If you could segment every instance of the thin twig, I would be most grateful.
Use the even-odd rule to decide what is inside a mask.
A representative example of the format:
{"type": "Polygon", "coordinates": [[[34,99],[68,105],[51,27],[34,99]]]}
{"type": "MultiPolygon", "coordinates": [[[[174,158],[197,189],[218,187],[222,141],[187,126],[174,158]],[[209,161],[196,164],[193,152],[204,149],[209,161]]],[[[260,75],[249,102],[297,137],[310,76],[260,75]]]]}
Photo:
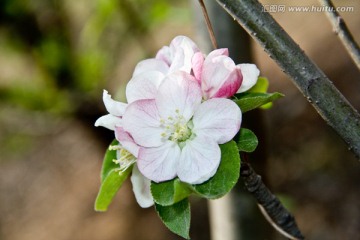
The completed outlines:
{"type": "Polygon", "coordinates": [[[294,218],[281,203],[277,197],[273,195],[270,191],[264,184],[261,179],[261,176],[257,175],[251,167],[249,163],[243,162],[241,164],[240,175],[244,182],[246,189],[254,196],[258,203],[261,210],[265,216],[268,221],[273,225],[275,229],[285,236],[291,239],[298,240],[302,240],[304,238],[297,225],[294,218]]]}
{"type": "Polygon", "coordinates": [[[216,48],[217,50],[218,46],[217,43],[212,26],[207,12],[206,7],[203,1],[204,0],[198,0],[202,10],[206,24],[210,37],[212,44],[215,50],[216,48]]]}
{"type": "Polygon", "coordinates": [[[339,37],[342,43],[347,50],[355,64],[360,70],[360,48],[359,46],[354,39],[346,24],[343,19],[339,14],[336,9],[331,0],[320,0],[321,3],[326,7],[328,11],[325,11],[333,27],[334,31],[339,37]]]}
{"type": "Polygon", "coordinates": [[[241,24],[244,28],[265,50],[277,63],[284,72],[290,76],[293,82],[322,117],[339,135],[347,144],[349,149],[354,153],[357,158],[360,158],[360,115],[339,91],[328,78],[308,57],[304,52],[291,38],[262,6],[257,0],[216,0],[237,22],[241,24]]]}

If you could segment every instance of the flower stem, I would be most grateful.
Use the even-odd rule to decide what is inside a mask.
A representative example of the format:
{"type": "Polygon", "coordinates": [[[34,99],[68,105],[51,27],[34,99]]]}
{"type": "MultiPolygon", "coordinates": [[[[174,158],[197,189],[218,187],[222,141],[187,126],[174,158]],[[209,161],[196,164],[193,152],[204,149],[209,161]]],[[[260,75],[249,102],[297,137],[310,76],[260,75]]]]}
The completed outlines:
{"type": "Polygon", "coordinates": [[[208,15],[205,4],[204,4],[203,0],[198,0],[203,13],[207,28],[207,29],[209,33],[212,44],[214,48],[215,49],[219,48],[218,47],[214,32],[208,15]]]}

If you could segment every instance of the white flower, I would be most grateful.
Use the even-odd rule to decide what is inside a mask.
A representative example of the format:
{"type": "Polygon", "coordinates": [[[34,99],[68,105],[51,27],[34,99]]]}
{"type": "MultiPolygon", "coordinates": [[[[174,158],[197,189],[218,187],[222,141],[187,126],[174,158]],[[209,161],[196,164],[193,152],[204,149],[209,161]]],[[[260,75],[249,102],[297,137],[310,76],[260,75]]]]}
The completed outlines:
{"type": "Polygon", "coordinates": [[[107,111],[108,109],[109,114],[101,117],[96,121],[95,126],[103,126],[115,131],[115,138],[119,141],[119,145],[113,146],[109,146],[111,150],[117,150],[117,159],[113,161],[119,165],[118,171],[124,171],[129,167],[133,166],[131,177],[131,180],[135,197],[139,205],[144,208],[150,207],[154,204],[152,196],[150,192],[150,180],[143,176],[139,171],[136,162],[138,155],[139,151],[139,147],[133,140],[131,136],[122,129],[122,116],[126,108],[127,104],[115,101],[111,97],[105,89],[103,94],[103,98],[107,111]]]}
{"type": "Polygon", "coordinates": [[[124,171],[129,167],[133,166],[131,177],[131,180],[135,197],[139,205],[144,208],[150,207],[154,204],[152,196],[150,192],[150,180],[146,178],[139,172],[136,162],[138,155],[139,151],[139,147],[133,140],[131,136],[122,129],[122,117],[126,108],[128,104],[120,102],[113,100],[105,89],[103,92],[103,101],[107,110],[110,113],[101,117],[95,122],[95,126],[102,126],[114,131],[116,139],[119,141],[119,145],[114,146],[110,146],[110,149],[117,151],[117,159],[113,161],[119,165],[118,171],[124,171]]]}
{"type": "Polygon", "coordinates": [[[194,54],[199,51],[197,45],[189,38],[185,36],[176,36],[171,42],[169,46],[165,46],[160,49],[157,53],[155,58],[146,59],[139,62],[135,68],[133,74],[133,78],[139,74],[150,71],[156,71],[160,72],[164,74],[169,74],[180,70],[185,72],[190,73],[192,66],[191,60],[194,54]]]}
{"type": "Polygon", "coordinates": [[[121,118],[124,112],[127,105],[126,103],[118,102],[119,101],[114,101],[108,93],[108,91],[104,90],[103,93],[103,101],[106,108],[109,113],[109,114],[103,116],[98,119],[97,120],[94,125],[97,127],[98,126],[102,126],[111,130],[115,130],[116,125],[117,126],[121,126],[122,124],[122,120],[121,118]]]}
{"type": "Polygon", "coordinates": [[[120,127],[116,127],[115,132],[116,138],[119,142],[119,145],[114,146],[110,146],[110,149],[117,150],[117,159],[113,161],[119,165],[118,171],[124,171],[129,167],[133,166],[131,177],[131,180],[135,197],[138,203],[141,207],[146,208],[152,206],[154,203],[150,190],[150,180],[143,176],[139,171],[136,163],[140,147],[136,144],[131,136],[120,127]]]}
{"type": "Polygon", "coordinates": [[[190,38],[183,36],[177,36],[171,41],[170,46],[164,46],[157,52],[156,57],[140,61],[136,66],[132,77],[128,83],[126,89],[126,95],[128,103],[141,99],[154,99],[158,88],[167,75],[177,71],[183,71],[190,73],[192,69],[192,59],[195,53],[199,52],[198,48],[194,42],[190,38]]]}
{"type": "MultiPolygon", "coordinates": [[[[139,62],[135,68],[133,75],[126,87],[126,94],[127,102],[131,103],[137,100],[144,99],[154,99],[156,95],[159,86],[165,78],[166,74],[171,74],[172,72],[181,70],[190,73],[192,66],[191,60],[194,54],[199,51],[197,46],[190,38],[183,36],[177,36],[171,41],[170,46],[165,46],[158,51],[155,58],[147,59],[139,62]]],[[[114,131],[116,126],[122,126],[122,116],[127,105],[127,104],[113,100],[105,89],[103,92],[103,100],[106,108],[109,114],[102,116],[95,122],[95,126],[102,126],[114,131]]]]}
{"type": "Polygon", "coordinates": [[[146,99],[134,101],[127,107],[123,116],[123,126],[125,131],[130,133],[134,140],[140,147],[137,164],[141,173],[148,178],[156,182],[161,182],[178,177],[181,181],[193,184],[199,184],[207,180],[214,175],[219,165],[221,154],[219,145],[230,141],[239,130],[241,121],[241,111],[235,103],[225,98],[215,98],[202,102],[202,93],[199,85],[195,78],[186,72],[177,72],[167,76],[160,85],[155,99],[146,99]]]}
{"type": "MultiPolygon", "coordinates": [[[[151,99],[155,98],[158,87],[165,77],[162,73],[154,71],[150,71],[152,72],[143,73],[132,79],[128,84],[126,88],[126,94],[128,102],[129,103],[142,99],[151,99]]],[[[101,117],[95,122],[95,126],[101,126],[107,128],[114,131],[116,126],[122,126],[122,117],[126,108],[128,104],[113,100],[107,90],[103,90],[103,101],[106,108],[109,114],[105,115],[101,117]]]]}

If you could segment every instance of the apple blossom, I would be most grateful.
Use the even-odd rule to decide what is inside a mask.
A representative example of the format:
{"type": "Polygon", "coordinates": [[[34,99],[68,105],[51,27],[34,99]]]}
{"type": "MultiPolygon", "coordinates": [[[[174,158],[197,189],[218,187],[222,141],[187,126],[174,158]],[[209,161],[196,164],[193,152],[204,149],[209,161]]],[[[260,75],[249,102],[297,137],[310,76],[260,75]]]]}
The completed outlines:
{"type": "Polygon", "coordinates": [[[180,70],[185,72],[190,73],[192,66],[191,60],[194,54],[199,51],[197,45],[189,38],[185,36],[176,36],[171,42],[169,46],[165,46],[160,49],[157,53],[155,58],[146,59],[141,61],[137,64],[133,73],[133,78],[139,74],[150,71],[156,71],[160,72],[164,74],[168,74],[180,70]]]}
{"type": "MultiPolygon", "coordinates": [[[[154,99],[158,88],[160,84],[165,77],[165,75],[178,70],[189,72],[191,71],[191,59],[193,55],[198,49],[196,45],[188,38],[184,36],[179,36],[174,38],[169,47],[163,47],[157,54],[156,58],[144,60],[137,64],[132,78],[127,85],[126,90],[126,95],[128,103],[143,99],[154,99]]],[[[133,142],[128,139],[132,139],[130,135],[123,133],[122,127],[122,118],[127,104],[113,100],[105,89],[103,92],[103,101],[109,114],[101,117],[95,122],[95,126],[102,126],[114,131],[120,144],[115,147],[119,156],[115,163],[121,164],[119,170],[122,171],[133,165],[131,180],[133,185],[133,189],[137,200],[140,206],[147,207],[153,204],[152,198],[150,192],[150,180],[144,178],[137,168],[136,161],[138,153],[138,146],[133,142]],[[119,140],[117,136],[121,136],[126,139],[119,140]],[[134,150],[132,153],[127,147],[134,150]]]]}
{"type": "MultiPolygon", "coordinates": [[[[117,159],[113,161],[121,166],[117,169],[120,171],[124,171],[129,167],[133,166],[131,177],[131,180],[135,197],[138,203],[141,207],[145,208],[149,207],[153,205],[153,200],[150,191],[150,180],[146,178],[140,173],[136,164],[136,160],[138,155],[139,150],[139,146],[133,141],[132,137],[121,128],[122,124],[122,117],[126,108],[128,104],[120,102],[113,100],[106,90],[103,91],[103,101],[106,108],[109,114],[105,115],[101,117],[95,122],[95,126],[102,126],[115,131],[115,138],[119,141],[119,145],[114,146],[110,146],[110,150],[117,150],[117,159]]],[[[141,94],[137,94],[136,96],[132,97],[135,101],[137,96],[140,100],[143,96],[141,94]]]]}
{"type": "Polygon", "coordinates": [[[199,50],[195,43],[189,38],[185,36],[176,36],[171,42],[169,46],[164,46],[157,52],[156,57],[140,61],[136,66],[132,76],[126,87],[126,94],[128,102],[129,103],[139,99],[150,99],[154,98],[158,87],[167,74],[181,70],[190,73],[192,68],[192,58],[195,53],[200,51],[199,50]]]}
{"type": "Polygon", "coordinates": [[[117,158],[114,162],[119,165],[118,171],[122,172],[132,166],[131,180],[135,197],[138,203],[141,207],[146,208],[152,206],[154,203],[150,190],[150,180],[143,176],[139,171],[136,163],[140,147],[136,144],[131,136],[120,127],[116,127],[115,132],[116,139],[119,141],[119,144],[114,146],[110,146],[110,150],[117,150],[117,158]]]}
{"type": "Polygon", "coordinates": [[[185,72],[190,73],[192,66],[191,61],[194,54],[199,51],[197,45],[189,38],[185,36],[176,36],[171,42],[169,47],[165,46],[158,51],[155,58],[164,61],[169,67],[168,74],[180,70],[185,72]]]}
{"type": "MultiPolygon", "coordinates": [[[[138,100],[143,99],[151,99],[155,98],[156,92],[158,87],[164,78],[164,76],[161,72],[151,71],[149,72],[140,74],[129,82],[126,89],[126,94],[128,103],[138,100]]],[[[103,101],[106,108],[109,114],[105,115],[101,117],[95,122],[95,126],[102,126],[111,130],[115,130],[115,126],[122,126],[122,117],[126,107],[128,104],[113,100],[107,90],[103,90],[103,101]]]]}
{"type": "MultiPolygon", "coordinates": [[[[141,99],[154,99],[157,91],[160,84],[164,79],[166,75],[179,70],[191,73],[192,64],[191,60],[194,54],[199,51],[197,45],[189,38],[185,36],[177,36],[171,41],[170,46],[165,46],[158,51],[155,58],[152,58],[141,61],[136,65],[133,75],[126,87],[126,97],[128,103],[141,99]]],[[[114,101],[105,89],[103,95],[103,100],[106,108],[109,114],[101,117],[95,122],[95,126],[102,126],[114,131],[115,126],[121,126],[121,118],[125,109],[128,104],[114,101]]]]}
{"type": "Polygon", "coordinates": [[[117,126],[121,126],[122,124],[122,120],[121,118],[124,112],[127,105],[126,103],[118,102],[119,101],[114,101],[108,93],[108,91],[104,90],[103,93],[103,100],[105,107],[109,113],[109,114],[103,116],[96,120],[95,124],[93,125],[98,126],[102,126],[111,130],[115,130],[116,125],[117,126]]]}
{"type": "Polygon", "coordinates": [[[129,133],[140,147],[137,163],[140,172],[152,181],[161,182],[178,177],[181,181],[193,184],[199,184],[207,180],[215,174],[220,162],[221,152],[218,144],[222,144],[231,140],[239,130],[241,121],[241,111],[235,103],[225,98],[213,98],[202,102],[202,94],[200,86],[193,76],[185,72],[180,71],[168,75],[161,83],[154,99],[148,99],[136,100],[128,105],[123,116],[123,129],[129,133]]]}
{"type": "Polygon", "coordinates": [[[237,93],[246,91],[256,84],[259,72],[255,64],[241,64],[235,65],[234,61],[228,56],[228,49],[225,48],[212,51],[205,59],[202,53],[199,52],[195,53],[192,59],[192,67],[194,76],[201,85],[201,87],[204,99],[215,98],[217,97],[226,98],[230,97],[237,93]]]}

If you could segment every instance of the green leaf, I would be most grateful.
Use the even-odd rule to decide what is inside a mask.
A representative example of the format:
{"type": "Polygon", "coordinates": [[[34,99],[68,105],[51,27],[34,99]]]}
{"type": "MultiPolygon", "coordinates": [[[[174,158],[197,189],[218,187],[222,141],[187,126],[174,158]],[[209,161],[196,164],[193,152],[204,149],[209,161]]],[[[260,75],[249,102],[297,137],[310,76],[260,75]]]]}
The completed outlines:
{"type": "MultiPolygon", "coordinates": [[[[256,84],[250,89],[249,88],[248,92],[259,93],[267,93],[268,88],[269,86],[269,82],[267,78],[263,77],[259,77],[256,84]]],[[[264,109],[268,109],[272,107],[272,102],[269,102],[259,107],[259,108],[264,109]]]]}
{"type": "Polygon", "coordinates": [[[151,192],[155,202],[163,206],[168,206],[180,201],[189,196],[192,192],[188,184],[182,182],[177,178],[172,180],[164,182],[159,183],[151,182],[151,192]]]}
{"type": "Polygon", "coordinates": [[[269,109],[274,105],[272,104],[274,103],[271,102],[267,103],[259,107],[261,109],[269,109]]]}
{"type": "Polygon", "coordinates": [[[243,113],[252,110],[261,106],[267,103],[275,101],[275,100],[284,96],[283,94],[277,92],[273,93],[261,93],[243,92],[245,93],[236,94],[234,99],[233,100],[240,108],[243,113]]]}
{"type": "Polygon", "coordinates": [[[263,77],[259,77],[256,84],[250,89],[249,88],[248,92],[259,93],[266,93],[268,89],[269,85],[269,82],[267,78],[263,77]]]}
{"type": "Polygon", "coordinates": [[[118,190],[119,190],[123,183],[127,178],[132,170],[132,167],[128,167],[125,171],[121,172],[117,171],[114,169],[110,170],[110,171],[105,178],[102,183],[98,194],[95,203],[95,210],[98,211],[106,211],[108,207],[112,201],[118,190]]]}
{"type": "MultiPolygon", "coordinates": [[[[114,150],[110,150],[108,148],[105,154],[101,171],[101,182],[103,182],[109,173],[114,169],[119,167],[120,166],[112,161],[117,158],[116,153],[118,151],[114,150]]],[[[110,146],[117,145],[119,144],[117,140],[116,139],[111,142],[110,146]]]]}
{"type": "Polygon", "coordinates": [[[158,214],[161,219],[166,226],[167,227],[174,233],[186,239],[190,239],[189,235],[190,225],[190,220],[191,216],[190,211],[190,204],[188,200],[189,199],[183,199],[183,200],[172,205],[168,206],[162,206],[158,204],[155,203],[155,207],[158,214]]]}
{"type": "Polygon", "coordinates": [[[233,141],[228,142],[228,143],[220,145],[221,151],[221,162],[219,167],[215,175],[209,180],[204,183],[196,185],[192,185],[193,190],[198,194],[203,197],[211,199],[214,199],[222,197],[232,189],[238,181],[240,168],[240,157],[238,151],[237,144],[233,141]]]}
{"type": "Polygon", "coordinates": [[[238,139],[237,144],[239,151],[248,152],[253,152],[256,148],[258,144],[258,140],[256,135],[250,130],[245,128],[241,128],[240,130],[238,139]]]}

